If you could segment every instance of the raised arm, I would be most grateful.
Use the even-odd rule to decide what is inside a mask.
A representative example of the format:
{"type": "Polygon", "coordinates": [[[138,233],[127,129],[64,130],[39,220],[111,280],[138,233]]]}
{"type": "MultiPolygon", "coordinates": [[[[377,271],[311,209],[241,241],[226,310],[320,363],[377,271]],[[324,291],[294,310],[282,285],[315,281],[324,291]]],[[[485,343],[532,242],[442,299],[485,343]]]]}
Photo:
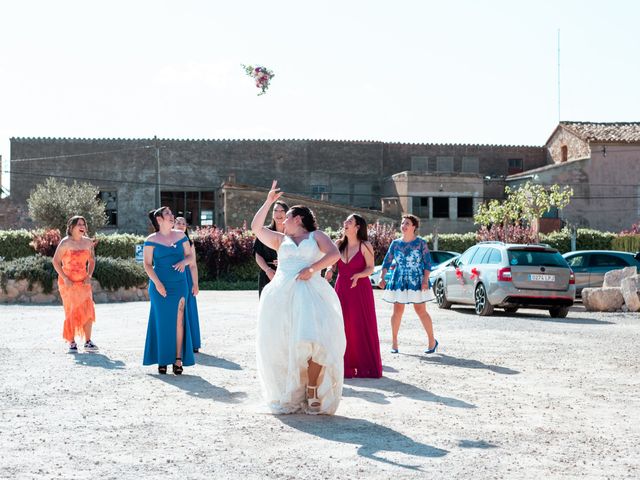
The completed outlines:
{"type": "Polygon", "coordinates": [[[282,233],[276,232],[269,229],[264,226],[269,212],[273,203],[279,199],[283,194],[277,186],[277,181],[273,180],[271,188],[268,193],[267,198],[255,215],[251,223],[251,229],[258,239],[264,244],[272,249],[277,251],[284,237],[282,233]]]}

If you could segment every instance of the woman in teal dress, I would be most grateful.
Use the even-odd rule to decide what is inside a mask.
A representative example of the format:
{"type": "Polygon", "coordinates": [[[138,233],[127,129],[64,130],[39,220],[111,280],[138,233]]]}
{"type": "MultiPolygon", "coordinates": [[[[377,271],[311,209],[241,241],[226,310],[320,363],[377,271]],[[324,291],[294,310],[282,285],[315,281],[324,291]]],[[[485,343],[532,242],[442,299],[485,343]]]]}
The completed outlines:
{"type": "Polygon", "coordinates": [[[195,365],[190,329],[185,327],[185,318],[187,314],[185,307],[189,292],[184,268],[192,261],[191,247],[184,233],[178,230],[173,229],[175,220],[171,210],[166,206],[150,212],[149,217],[156,231],[147,238],[144,244],[144,267],[150,279],[148,290],[151,304],[143,364],[147,365],[158,364],[158,372],[164,375],[167,371],[167,365],[171,363],[175,375],[181,374],[184,366],[195,365]]]}
{"type": "Polygon", "coordinates": [[[199,293],[198,270],[195,256],[196,254],[194,244],[189,235],[187,222],[184,217],[175,217],[175,228],[184,232],[192,249],[192,255],[193,259],[191,265],[187,266],[185,270],[189,294],[187,302],[187,322],[190,330],[194,353],[198,353],[201,346],[201,339],[198,310],[196,297],[199,293]]]}

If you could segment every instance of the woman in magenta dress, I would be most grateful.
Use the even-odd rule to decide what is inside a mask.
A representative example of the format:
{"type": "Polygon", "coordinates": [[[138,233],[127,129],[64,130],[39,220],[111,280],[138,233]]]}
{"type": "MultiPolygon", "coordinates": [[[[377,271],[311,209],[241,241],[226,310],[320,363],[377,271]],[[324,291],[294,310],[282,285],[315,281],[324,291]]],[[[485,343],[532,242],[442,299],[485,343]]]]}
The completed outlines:
{"type": "Polygon", "coordinates": [[[336,242],[341,255],[337,263],[326,272],[325,279],[330,280],[337,265],[338,275],[335,288],[341,304],[343,314],[347,344],[344,360],[344,378],[379,378],[383,375],[373,292],[369,277],[374,268],[374,250],[368,241],[367,224],[363,217],[353,213],[344,222],[344,235],[336,242]]]}

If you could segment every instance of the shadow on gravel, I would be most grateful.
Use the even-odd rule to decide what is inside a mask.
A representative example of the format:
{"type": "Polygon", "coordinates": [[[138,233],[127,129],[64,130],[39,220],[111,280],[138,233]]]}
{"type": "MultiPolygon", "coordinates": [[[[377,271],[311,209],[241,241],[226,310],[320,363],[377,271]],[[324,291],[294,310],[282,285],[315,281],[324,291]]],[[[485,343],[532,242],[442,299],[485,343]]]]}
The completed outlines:
{"type": "MultiPolygon", "coordinates": [[[[539,321],[556,323],[577,324],[609,325],[616,323],[613,322],[589,318],[577,317],[572,316],[572,313],[583,313],[585,309],[579,308],[575,309],[571,308],[569,316],[565,318],[551,318],[548,313],[533,314],[529,313],[508,313],[498,310],[497,309],[491,317],[481,317],[485,319],[498,318],[508,318],[539,321]]],[[[474,309],[468,308],[452,308],[452,311],[463,314],[478,317],[474,309]]]]}
{"type": "Polygon", "coordinates": [[[476,406],[455,398],[439,396],[410,384],[404,383],[387,377],[383,377],[379,379],[345,379],[345,385],[348,385],[368,388],[368,390],[357,390],[347,387],[343,388],[343,396],[359,398],[378,404],[389,404],[390,402],[387,395],[383,392],[388,392],[392,394],[391,396],[402,396],[421,401],[439,403],[450,407],[459,408],[476,408],[476,406]]]}
{"type": "Polygon", "coordinates": [[[394,368],[389,366],[383,365],[383,369],[382,367],[383,372],[396,373],[398,373],[398,370],[394,368]]]}
{"type": "Polygon", "coordinates": [[[284,415],[277,415],[278,420],[290,427],[305,433],[324,439],[358,446],[357,455],[384,463],[413,470],[422,471],[422,467],[415,465],[409,465],[389,460],[378,455],[379,452],[397,452],[416,457],[434,458],[446,456],[448,451],[428,445],[416,442],[407,436],[389,428],[361,419],[338,416],[284,415]]]}
{"type": "Polygon", "coordinates": [[[84,353],[74,355],[74,358],[77,365],[92,367],[98,367],[108,369],[122,369],[125,367],[125,363],[120,360],[114,360],[103,354],[97,353],[84,353]]]}
{"type": "Polygon", "coordinates": [[[200,352],[195,354],[196,364],[213,367],[221,368],[231,370],[242,370],[242,367],[238,364],[220,357],[215,356],[200,352]]]}
{"type": "Polygon", "coordinates": [[[486,369],[493,372],[506,375],[513,375],[518,374],[521,372],[509,368],[495,365],[487,364],[477,360],[460,358],[451,356],[444,354],[438,354],[431,356],[407,355],[418,358],[425,362],[472,369],[486,369]]]}
{"type": "Polygon", "coordinates": [[[458,444],[459,448],[472,448],[483,449],[498,448],[497,445],[492,444],[487,442],[483,440],[460,440],[458,444]]]}
{"type": "MultiPolygon", "coordinates": [[[[165,382],[183,390],[189,395],[194,397],[219,401],[225,403],[241,403],[243,399],[248,395],[244,392],[232,392],[222,387],[215,386],[199,376],[195,375],[184,374],[180,376],[176,376],[169,373],[166,375],[151,375],[155,378],[165,382]]],[[[171,371],[170,365],[168,370],[171,371]]]]}

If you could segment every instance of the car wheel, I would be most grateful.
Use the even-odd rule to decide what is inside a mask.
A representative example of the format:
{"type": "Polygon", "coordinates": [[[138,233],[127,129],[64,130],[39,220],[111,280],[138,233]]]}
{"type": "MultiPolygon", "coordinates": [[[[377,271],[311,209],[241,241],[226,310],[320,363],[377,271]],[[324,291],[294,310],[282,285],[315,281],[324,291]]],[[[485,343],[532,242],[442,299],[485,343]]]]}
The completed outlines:
{"type": "Polygon", "coordinates": [[[519,308],[517,307],[505,307],[504,310],[507,313],[512,314],[517,312],[519,308]]]}
{"type": "Polygon", "coordinates": [[[553,318],[564,318],[568,315],[569,309],[569,307],[554,307],[550,309],[549,310],[550,316],[553,318]]]}
{"type": "Polygon", "coordinates": [[[478,315],[483,316],[488,316],[492,314],[494,308],[489,301],[486,292],[485,286],[481,283],[476,286],[475,292],[475,310],[478,315]]]}
{"type": "Polygon", "coordinates": [[[436,284],[434,288],[434,292],[436,299],[438,307],[442,309],[451,309],[452,303],[447,300],[443,280],[439,279],[436,284]]]}

